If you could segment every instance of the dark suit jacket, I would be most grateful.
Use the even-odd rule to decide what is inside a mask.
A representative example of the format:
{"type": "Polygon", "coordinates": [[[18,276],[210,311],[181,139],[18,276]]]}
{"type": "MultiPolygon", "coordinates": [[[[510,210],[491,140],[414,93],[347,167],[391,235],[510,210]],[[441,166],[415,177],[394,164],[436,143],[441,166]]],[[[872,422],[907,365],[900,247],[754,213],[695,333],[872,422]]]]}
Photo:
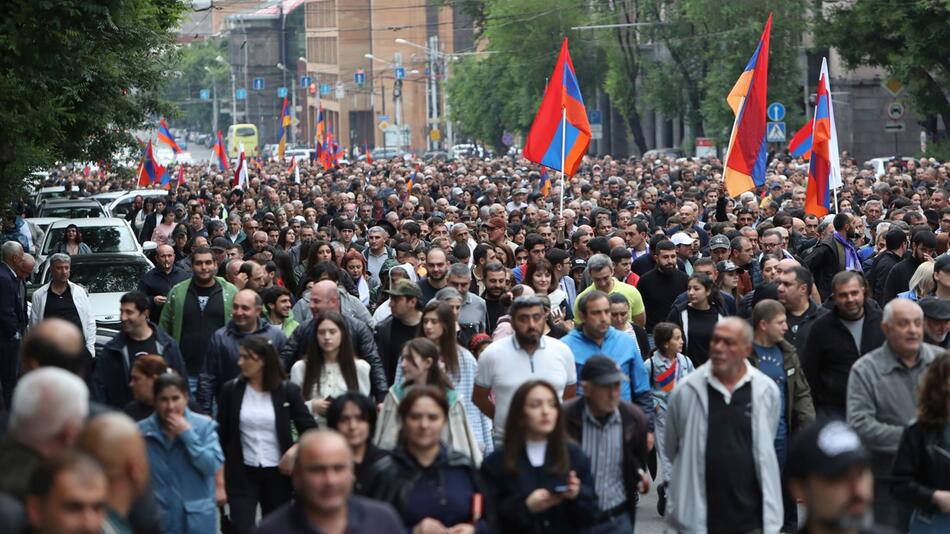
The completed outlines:
{"type": "Polygon", "coordinates": [[[12,340],[18,332],[22,335],[25,329],[26,319],[23,304],[18,298],[20,287],[20,281],[6,264],[0,264],[0,340],[12,340]]]}
{"type": "MultiPolygon", "coordinates": [[[[229,495],[244,495],[248,486],[244,465],[240,426],[240,410],[247,383],[244,379],[239,377],[224,383],[219,400],[218,420],[220,441],[225,455],[225,480],[226,490],[229,495]]],[[[271,394],[275,415],[275,430],[282,455],[294,444],[291,428],[292,422],[299,436],[318,425],[308,410],[297,385],[285,380],[271,394]]]]}

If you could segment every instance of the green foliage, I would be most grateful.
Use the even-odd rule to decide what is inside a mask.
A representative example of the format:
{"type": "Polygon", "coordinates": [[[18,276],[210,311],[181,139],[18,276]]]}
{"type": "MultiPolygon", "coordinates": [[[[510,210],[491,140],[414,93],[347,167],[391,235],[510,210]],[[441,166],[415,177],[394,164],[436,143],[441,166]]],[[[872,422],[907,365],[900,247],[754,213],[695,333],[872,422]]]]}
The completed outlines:
{"type": "Polygon", "coordinates": [[[725,99],[754,52],[769,12],[774,14],[770,47],[768,101],[783,101],[787,106],[789,127],[793,128],[804,123],[804,109],[793,104],[801,101],[801,36],[806,27],[806,0],[734,0],[727,2],[715,2],[708,0],[645,0],[650,6],[651,20],[661,22],[648,30],[658,45],[655,55],[644,65],[642,78],[644,98],[651,105],[668,116],[684,117],[698,134],[704,133],[722,142],[727,139],[735,118],[725,99]]]}
{"type": "MultiPolygon", "coordinates": [[[[571,35],[570,27],[586,23],[588,16],[583,5],[573,0],[485,0],[486,15],[482,38],[494,54],[453,64],[453,75],[448,87],[452,115],[461,125],[461,133],[497,147],[504,131],[527,133],[540,103],[564,36],[571,35]]],[[[593,41],[577,38],[570,41],[571,56],[582,92],[589,99],[593,98],[595,88],[602,83],[603,54],[593,41]]]]}
{"type": "Polygon", "coordinates": [[[131,145],[130,130],[141,126],[150,114],[165,111],[158,96],[166,76],[167,54],[173,42],[171,30],[177,26],[184,5],[179,0],[8,0],[0,24],[0,192],[0,203],[7,206],[9,198],[17,193],[28,173],[53,165],[58,162],[108,160],[121,147],[131,145]]]}
{"type": "Polygon", "coordinates": [[[936,133],[938,117],[942,117],[945,125],[950,125],[950,101],[945,90],[950,84],[950,3],[945,0],[875,0],[875,1],[847,3],[836,8],[831,13],[827,24],[816,24],[817,37],[824,45],[836,47],[847,65],[852,68],[861,66],[882,67],[905,85],[912,108],[925,118],[922,124],[932,135],[936,133]]]}
{"type": "MultiPolygon", "coordinates": [[[[186,127],[195,131],[210,132],[212,128],[212,102],[198,99],[201,88],[211,90],[216,86],[219,100],[231,99],[230,90],[229,67],[225,61],[217,61],[218,57],[227,58],[227,40],[207,40],[190,43],[179,48],[177,66],[169,80],[164,95],[166,99],[176,104],[177,109],[174,114],[176,127],[186,127]]],[[[226,128],[227,124],[219,124],[220,129],[226,128]]]]}

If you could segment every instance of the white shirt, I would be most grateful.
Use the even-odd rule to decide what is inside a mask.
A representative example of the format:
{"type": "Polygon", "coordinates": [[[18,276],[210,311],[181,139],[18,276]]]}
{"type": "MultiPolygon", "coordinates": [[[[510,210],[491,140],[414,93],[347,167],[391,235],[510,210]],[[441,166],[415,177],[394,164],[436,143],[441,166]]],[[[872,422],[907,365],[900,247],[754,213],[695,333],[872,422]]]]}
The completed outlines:
{"type": "Polygon", "coordinates": [[[530,463],[533,467],[542,467],[545,461],[547,441],[534,441],[526,440],[525,447],[525,451],[530,463]]]}
{"type": "Polygon", "coordinates": [[[247,385],[241,404],[239,424],[244,464],[255,467],[276,467],[282,456],[277,438],[276,427],[276,419],[270,392],[257,392],[251,387],[247,385]]]}
{"type": "Polygon", "coordinates": [[[516,334],[492,342],[479,357],[475,380],[475,385],[492,390],[495,398],[494,435],[498,438],[503,436],[505,423],[511,400],[516,390],[528,380],[537,379],[545,380],[554,387],[558,395],[562,400],[565,388],[577,382],[575,362],[572,351],[562,341],[543,335],[533,355],[529,355],[518,343],[516,334]]]}
{"type": "MultiPolygon", "coordinates": [[[[323,399],[329,397],[337,397],[349,391],[338,362],[325,363],[321,371],[321,375],[310,392],[303,391],[304,399],[323,399]]],[[[358,358],[355,362],[359,393],[369,396],[370,392],[370,364],[364,360],[358,358]]],[[[306,360],[298,360],[292,367],[290,374],[290,381],[303,388],[306,371],[306,360]]],[[[326,426],[326,419],[313,411],[311,403],[307,401],[307,406],[320,426],[326,426]]]]}

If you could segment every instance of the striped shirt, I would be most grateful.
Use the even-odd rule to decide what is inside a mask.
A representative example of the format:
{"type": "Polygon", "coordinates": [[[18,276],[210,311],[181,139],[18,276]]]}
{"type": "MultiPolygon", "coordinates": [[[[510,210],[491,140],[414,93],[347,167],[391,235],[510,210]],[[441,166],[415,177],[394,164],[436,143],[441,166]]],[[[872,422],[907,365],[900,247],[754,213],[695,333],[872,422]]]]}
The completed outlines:
{"type": "Polygon", "coordinates": [[[585,402],[582,423],[582,449],[590,459],[592,472],[600,511],[608,511],[626,502],[627,496],[623,481],[623,439],[621,419],[618,408],[614,410],[603,423],[593,416],[585,402]]]}

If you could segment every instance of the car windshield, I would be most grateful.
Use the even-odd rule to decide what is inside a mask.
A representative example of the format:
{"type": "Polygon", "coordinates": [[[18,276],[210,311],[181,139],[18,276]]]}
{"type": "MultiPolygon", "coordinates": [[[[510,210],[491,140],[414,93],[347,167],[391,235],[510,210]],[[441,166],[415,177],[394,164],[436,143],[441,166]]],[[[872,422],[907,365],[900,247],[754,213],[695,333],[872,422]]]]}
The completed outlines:
{"type": "MultiPolygon", "coordinates": [[[[100,226],[96,227],[83,227],[79,228],[84,243],[88,245],[94,253],[123,252],[135,252],[137,248],[134,238],[129,230],[122,226],[100,226]]],[[[51,230],[50,238],[44,247],[43,254],[47,255],[54,246],[63,239],[66,227],[62,226],[51,230]]]]}
{"type": "MultiPolygon", "coordinates": [[[[91,263],[83,263],[75,262],[70,269],[70,281],[81,285],[91,294],[125,292],[133,291],[137,288],[138,282],[148,269],[148,264],[141,262],[134,262],[105,264],[97,262],[91,263]]],[[[50,277],[49,270],[46,282],[50,277]]]]}
{"type": "Polygon", "coordinates": [[[255,135],[255,129],[248,127],[239,127],[241,128],[236,128],[235,133],[236,136],[241,137],[247,136],[251,136],[255,135]]]}
{"type": "Polygon", "coordinates": [[[63,206],[61,207],[47,207],[41,210],[40,216],[45,217],[74,218],[81,218],[100,217],[104,214],[100,206],[63,206]]]}

